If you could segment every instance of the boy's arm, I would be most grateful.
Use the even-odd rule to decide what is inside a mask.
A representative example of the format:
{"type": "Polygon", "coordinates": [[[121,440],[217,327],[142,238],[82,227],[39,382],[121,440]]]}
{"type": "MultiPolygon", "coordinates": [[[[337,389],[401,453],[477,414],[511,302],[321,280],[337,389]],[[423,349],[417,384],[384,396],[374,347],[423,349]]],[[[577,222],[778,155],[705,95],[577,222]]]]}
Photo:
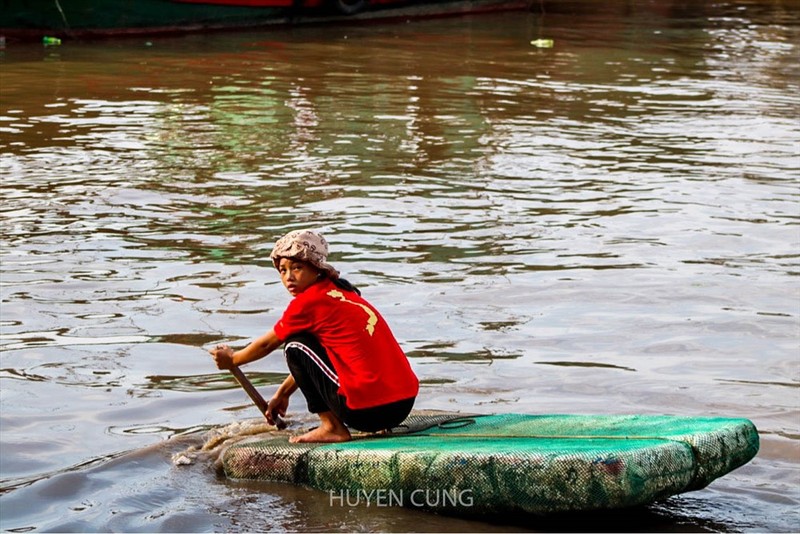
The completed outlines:
{"type": "Polygon", "coordinates": [[[282,342],[277,336],[272,328],[266,333],[253,341],[243,349],[236,351],[226,345],[220,345],[209,351],[216,363],[219,369],[229,369],[234,366],[241,366],[264,357],[280,346],[282,342]]]}
{"type": "Polygon", "coordinates": [[[290,396],[299,388],[291,374],[284,380],[284,381],[273,396],[268,403],[268,408],[265,415],[269,423],[274,424],[280,417],[285,416],[288,408],[290,396]]]}

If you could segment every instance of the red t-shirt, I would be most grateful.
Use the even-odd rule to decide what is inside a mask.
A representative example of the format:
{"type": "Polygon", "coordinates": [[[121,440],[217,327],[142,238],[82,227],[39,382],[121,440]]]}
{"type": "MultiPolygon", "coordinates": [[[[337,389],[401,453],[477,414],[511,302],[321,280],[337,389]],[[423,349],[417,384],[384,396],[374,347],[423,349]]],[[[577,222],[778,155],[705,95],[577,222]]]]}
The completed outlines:
{"type": "Polygon", "coordinates": [[[339,393],[345,397],[347,406],[352,409],[369,408],[414,397],[418,394],[419,384],[409,362],[385,321],[373,307],[356,293],[340,289],[327,279],[314,284],[298,295],[291,301],[280,320],[273,326],[278,339],[285,340],[292,335],[305,331],[314,335],[326,349],[339,378],[339,393]]]}

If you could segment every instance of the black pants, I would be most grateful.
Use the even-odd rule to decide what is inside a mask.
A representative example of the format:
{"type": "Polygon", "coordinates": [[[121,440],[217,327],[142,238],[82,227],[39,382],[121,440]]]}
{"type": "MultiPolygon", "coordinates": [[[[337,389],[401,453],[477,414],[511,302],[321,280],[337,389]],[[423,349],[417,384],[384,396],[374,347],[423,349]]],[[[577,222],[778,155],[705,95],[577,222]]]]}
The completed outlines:
{"type": "Polygon", "coordinates": [[[345,397],[338,394],[339,384],[338,377],[325,349],[313,335],[302,332],[287,339],[284,346],[284,352],[290,372],[307,401],[309,413],[317,413],[332,411],[345,425],[361,431],[374,432],[395,427],[405,420],[414,405],[415,397],[366,409],[352,409],[347,407],[345,397]]]}

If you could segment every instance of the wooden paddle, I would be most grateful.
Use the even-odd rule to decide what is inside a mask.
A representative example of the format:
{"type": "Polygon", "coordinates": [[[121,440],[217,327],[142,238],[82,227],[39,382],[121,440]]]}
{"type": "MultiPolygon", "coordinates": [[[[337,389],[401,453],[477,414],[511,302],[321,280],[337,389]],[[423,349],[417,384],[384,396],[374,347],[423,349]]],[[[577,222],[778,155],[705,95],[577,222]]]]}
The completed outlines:
{"type": "MultiPolygon", "coordinates": [[[[237,366],[232,366],[230,370],[236,380],[259,409],[262,415],[265,415],[268,408],[268,404],[244,374],[237,366]]],[[[287,425],[279,415],[275,413],[275,426],[280,430],[285,429],[287,425]]]]}

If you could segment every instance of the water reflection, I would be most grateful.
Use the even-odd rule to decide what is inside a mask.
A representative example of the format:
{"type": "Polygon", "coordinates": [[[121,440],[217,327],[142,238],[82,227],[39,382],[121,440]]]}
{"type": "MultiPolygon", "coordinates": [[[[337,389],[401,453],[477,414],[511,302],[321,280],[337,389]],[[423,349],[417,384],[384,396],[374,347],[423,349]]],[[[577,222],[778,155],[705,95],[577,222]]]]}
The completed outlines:
{"type": "MultiPolygon", "coordinates": [[[[227,373],[221,373],[187,376],[147,376],[148,383],[141,385],[144,389],[166,390],[190,392],[209,390],[238,389],[239,385],[233,377],[227,373]]],[[[286,373],[261,373],[249,372],[248,377],[252,384],[256,386],[275,385],[280,385],[286,377],[286,373]]]]}
{"type": "MultiPolygon", "coordinates": [[[[127,169],[137,169],[139,160],[147,165],[136,173],[151,192],[115,190],[115,198],[104,198],[85,215],[67,209],[47,226],[54,229],[81,219],[87,235],[124,227],[120,237],[138,249],[164,249],[184,254],[195,261],[260,261],[256,247],[289,227],[289,220],[337,226],[343,217],[366,216],[352,224],[367,231],[399,212],[414,214],[415,226],[394,229],[409,234],[435,233],[461,219],[461,228],[449,228],[460,240],[452,245],[434,244],[404,243],[403,251],[411,261],[436,262],[504,253],[508,247],[490,247],[485,238],[468,234],[497,226],[499,221],[518,227],[531,217],[545,225],[550,218],[571,226],[638,214],[664,214],[666,195],[677,181],[646,181],[647,173],[682,172],[691,180],[693,166],[707,167],[712,152],[705,138],[683,136],[681,114],[691,117],[731,105],[717,76],[710,82],[690,80],[676,86],[674,77],[696,67],[696,58],[669,57],[667,65],[652,72],[662,55],[594,59],[585,51],[557,50],[547,54],[520,49],[512,34],[495,66],[501,71],[491,78],[450,73],[479,70],[476,50],[456,59],[432,52],[430,39],[403,39],[401,64],[424,52],[439,68],[435,75],[408,77],[375,60],[399,43],[388,40],[369,50],[357,77],[347,72],[347,61],[328,70],[305,66],[292,55],[320,53],[315,42],[287,48],[281,58],[241,42],[242,54],[222,54],[222,69],[209,72],[209,62],[178,73],[171,57],[153,57],[130,73],[128,64],[112,64],[124,80],[142,77],[184,87],[180,89],[129,83],[138,94],[147,93],[153,100],[110,101],[67,98],[75,108],[31,120],[38,128],[49,123],[59,126],[59,134],[43,132],[43,138],[71,140],[100,154],[128,159],[127,169]],[[594,65],[614,64],[621,84],[599,83],[609,72],[595,70],[594,65]],[[99,221],[103,204],[126,214],[115,221],[110,212],[99,221]],[[522,72],[502,71],[528,55],[522,72]],[[376,89],[364,94],[365,80],[380,80],[376,89]],[[153,76],[166,67],[173,76],[165,78],[153,76]],[[575,209],[575,202],[591,204],[590,210],[575,209]],[[542,73],[552,70],[568,82],[542,73]],[[638,178],[633,184],[626,174],[636,171],[638,178]],[[428,205],[419,203],[420,194],[431,199],[428,205]],[[469,220],[475,212],[484,212],[480,220],[469,220]],[[438,215],[429,220],[423,214],[433,211],[438,215]],[[371,162],[369,172],[358,162],[371,162]],[[206,152],[219,160],[205,160],[206,152]]],[[[603,261],[592,268],[639,268],[645,263],[603,261]]],[[[611,241],[642,239],[658,242],[655,237],[620,236],[611,241]]],[[[89,160],[91,167],[109,167],[103,159],[89,160]]],[[[599,252],[586,252],[579,258],[599,258],[599,252]]],[[[575,268],[572,264],[557,264],[549,268],[575,268]]],[[[22,233],[47,235],[47,229],[22,233]]],[[[539,237],[529,230],[518,237],[539,237]]]]}
{"type": "Polygon", "coordinates": [[[598,368],[607,369],[615,369],[636,372],[636,369],[627,367],[604,363],[594,362],[571,362],[549,361],[542,362],[534,362],[539,365],[545,365],[564,366],[569,367],[573,366],[578,367],[598,368]]]}
{"type": "Polygon", "coordinates": [[[434,350],[423,348],[407,352],[408,358],[432,358],[444,361],[451,361],[469,363],[476,363],[491,364],[496,360],[513,359],[521,357],[522,353],[518,352],[497,350],[484,347],[484,348],[465,353],[453,351],[446,351],[438,348],[434,350]]]}

